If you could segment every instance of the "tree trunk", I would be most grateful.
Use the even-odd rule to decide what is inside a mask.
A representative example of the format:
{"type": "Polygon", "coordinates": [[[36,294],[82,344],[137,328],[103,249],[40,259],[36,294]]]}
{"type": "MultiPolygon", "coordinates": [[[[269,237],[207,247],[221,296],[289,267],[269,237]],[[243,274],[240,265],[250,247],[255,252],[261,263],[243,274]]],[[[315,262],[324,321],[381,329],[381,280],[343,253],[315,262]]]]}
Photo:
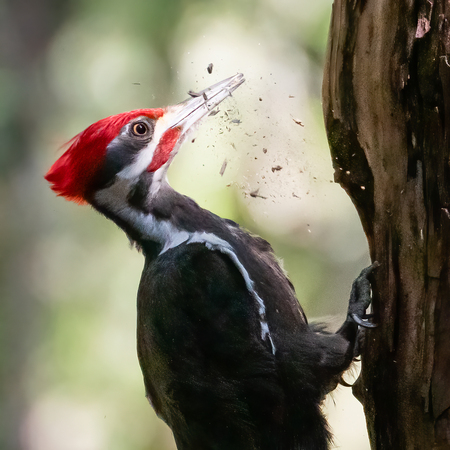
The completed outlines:
{"type": "Polygon", "coordinates": [[[362,352],[362,371],[353,391],[364,407],[372,449],[450,449],[450,162],[449,158],[450,120],[450,2],[442,0],[334,0],[323,88],[323,104],[326,127],[335,171],[335,178],[350,196],[358,212],[368,239],[371,257],[382,264],[375,276],[373,307],[379,327],[366,331],[362,352]]]}

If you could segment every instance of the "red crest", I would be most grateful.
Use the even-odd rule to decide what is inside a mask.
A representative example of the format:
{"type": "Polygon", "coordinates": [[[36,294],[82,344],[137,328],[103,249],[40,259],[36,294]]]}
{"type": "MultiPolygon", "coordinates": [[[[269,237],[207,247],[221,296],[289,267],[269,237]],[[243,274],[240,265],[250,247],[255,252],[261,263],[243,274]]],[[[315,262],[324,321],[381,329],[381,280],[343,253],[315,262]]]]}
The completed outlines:
{"type": "Polygon", "coordinates": [[[123,126],[132,120],[140,116],[146,116],[152,119],[157,119],[164,114],[164,109],[139,109],[105,118],[91,125],[68,142],[69,147],[65,152],[52,166],[44,178],[50,183],[53,191],[69,200],[82,204],[87,203],[87,198],[105,156],[108,144],[118,135],[123,126]]]}

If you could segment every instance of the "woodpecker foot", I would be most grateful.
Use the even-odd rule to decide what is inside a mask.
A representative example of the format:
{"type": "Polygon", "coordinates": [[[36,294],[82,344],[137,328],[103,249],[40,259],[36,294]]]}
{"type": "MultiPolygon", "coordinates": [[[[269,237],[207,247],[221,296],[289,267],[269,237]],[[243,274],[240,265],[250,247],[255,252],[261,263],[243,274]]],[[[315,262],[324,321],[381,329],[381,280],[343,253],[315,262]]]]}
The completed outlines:
{"type": "MultiPolygon", "coordinates": [[[[370,318],[365,315],[361,317],[360,317],[356,314],[352,313],[350,316],[355,323],[362,327],[367,328],[374,328],[378,326],[378,325],[372,322],[371,323],[369,319],[370,318]]],[[[370,315],[371,317],[374,315],[370,315]]]]}
{"type": "Polygon", "coordinates": [[[369,306],[371,302],[371,285],[369,280],[369,276],[380,264],[375,261],[372,265],[362,270],[360,274],[353,283],[349,302],[348,315],[350,319],[358,325],[365,328],[374,328],[379,326],[369,320],[373,318],[373,314],[366,314],[366,310],[369,306]]]}

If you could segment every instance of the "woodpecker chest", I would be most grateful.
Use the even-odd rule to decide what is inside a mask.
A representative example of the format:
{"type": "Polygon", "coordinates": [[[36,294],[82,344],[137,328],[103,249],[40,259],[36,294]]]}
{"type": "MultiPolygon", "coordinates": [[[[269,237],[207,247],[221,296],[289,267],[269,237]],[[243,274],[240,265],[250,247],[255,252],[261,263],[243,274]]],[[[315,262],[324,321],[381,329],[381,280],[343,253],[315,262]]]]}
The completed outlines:
{"type": "MultiPolygon", "coordinates": [[[[170,415],[171,398],[178,398],[175,392],[194,389],[201,393],[216,391],[219,380],[227,380],[226,385],[257,374],[263,368],[274,367],[275,361],[270,340],[261,338],[260,307],[248,289],[245,281],[232,260],[221,252],[210,250],[202,243],[191,243],[178,246],[163,253],[153,260],[146,262],[138,294],[138,353],[146,384],[147,393],[156,411],[164,417],[170,415]]],[[[222,395],[229,395],[227,390],[222,395]]]]}

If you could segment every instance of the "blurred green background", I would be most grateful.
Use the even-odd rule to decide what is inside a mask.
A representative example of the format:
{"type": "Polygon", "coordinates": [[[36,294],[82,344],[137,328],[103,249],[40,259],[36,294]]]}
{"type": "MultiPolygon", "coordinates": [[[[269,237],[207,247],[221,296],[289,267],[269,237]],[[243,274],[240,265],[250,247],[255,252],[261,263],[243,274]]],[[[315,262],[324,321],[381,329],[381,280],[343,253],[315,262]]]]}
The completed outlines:
{"type": "MultiPolygon", "coordinates": [[[[366,243],[355,209],[341,188],[332,182],[333,173],[322,120],[320,90],[332,0],[134,0],[128,1],[4,0],[0,4],[0,376],[0,449],[11,450],[163,450],[175,448],[170,431],[154,414],[146,400],[135,348],[135,299],[143,262],[142,255],[130,249],[122,232],[88,207],[79,207],[53,195],[42,176],[61,153],[61,146],[78,132],[100,118],[130,109],[162,106],[184,100],[189,89],[199,90],[238,72],[244,73],[247,81],[221,107],[221,113],[204,121],[194,143],[186,143],[169,171],[171,184],[210,210],[234,220],[270,241],[290,274],[308,318],[331,316],[335,324],[344,318],[351,282],[368,260],[366,243]],[[219,173],[226,159],[227,165],[223,177],[219,173]],[[205,69],[212,62],[214,67],[211,75],[205,69]]],[[[325,405],[334,432],[336,448],[369,449],[362,410],[348,388],[341,388],[325,405]]]]}

